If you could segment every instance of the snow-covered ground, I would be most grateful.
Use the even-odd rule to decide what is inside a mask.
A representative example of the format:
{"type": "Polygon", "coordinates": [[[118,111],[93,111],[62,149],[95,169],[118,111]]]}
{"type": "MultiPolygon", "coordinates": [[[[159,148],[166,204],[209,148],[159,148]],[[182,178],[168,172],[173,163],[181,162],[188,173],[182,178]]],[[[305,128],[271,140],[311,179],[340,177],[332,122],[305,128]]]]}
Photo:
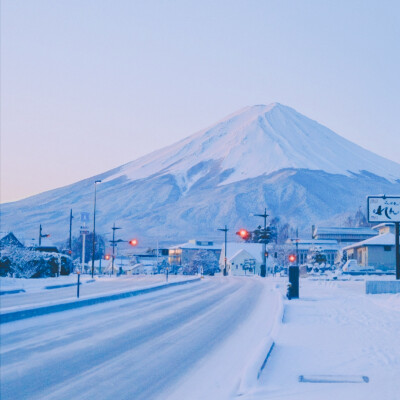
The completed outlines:
{"type": "Polygon", "coordinates": [[[197,282],[135,297],[3,324],[1,326],[1,366],[2,370],[1,399],[115,399],[227,399],[234,396],[241,380],[273,321],[279,301],[277,293],[271,290],[271,282],[259,278],[211,277],[197,282]]]}
{"type": "Polygon", "coordinates": [[[400,370],[400,296],[396,294],[366,295],[364,280],[352,280],[344,282],[338,282],[303,279],[301,283],[300,299],[290,301],[286,300],[283,322],[271,354],[257,386],[249,393],[241,398],[248,400],[271,399],[319,400],[342,399],[360,400],[375,399],[395,400],[400,398],[400,382],[398,378],[400,370]],[[324,379],[336,379],[349,380],[364,376],[368,376],[369,382],[353,383],[309,383],[298,381],[301,375],[308,377],[319,376],[324,379]]]}
{"type": "MultiPolygon", "coordinates": [[[[365,279],[354,276],[340,282],[316,276],[301,280],[300,299],[290,301],[283,298],[288,278],[230,277],[208,277],[200,281],[130,298],[7,323],[1,325],[1,399],[95,399],[229,400],[294,399],[298,400],[371,399],[397,400],[400,392],[400,382],[397,377],[400,370],[400,294],[365,295],[365,279]],[[359,380],[359,382],[335,383],[299,382],[300,376],[322,380],[359,380]],[[257,381],[259,369],[269,351],[273,339],[275,343],[257,381]]],[[[25,293],[2,296],[1,300],[52,292],[48,290],[29,290],[25,293]]],[[[141,277],[142,285],[152,285],[154,277],[141,277]]],[[[115,288],[115,277],[108,282],[115,288]]],[[[95,288],[95,282],[87,285],[95,288]]]]}

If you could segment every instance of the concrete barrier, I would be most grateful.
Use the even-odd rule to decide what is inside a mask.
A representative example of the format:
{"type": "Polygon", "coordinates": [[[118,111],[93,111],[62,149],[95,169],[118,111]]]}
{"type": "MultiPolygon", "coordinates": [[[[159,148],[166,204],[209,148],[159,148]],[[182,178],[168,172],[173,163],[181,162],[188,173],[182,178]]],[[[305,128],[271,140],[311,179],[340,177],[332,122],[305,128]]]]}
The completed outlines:
{"type": "Polygon", "coordinates": [[[186,280],[140,289],[138,289],[131,291],[85,299],[71,301],[57,304],[15,311],[0,313],[0,324],[42,315],[58,312],[69,310],[91,305],[122,299],[156,291],[166,288],[200,281],[200,277],[195,279],[186,280]]]}
{"type": "Polygon", "coordinates": [[[400,293],[400,280],[388,281],[374,281],[370,280],[372,281],[366,281],[366,294],[373,294],[394,293],[400,293]]]}

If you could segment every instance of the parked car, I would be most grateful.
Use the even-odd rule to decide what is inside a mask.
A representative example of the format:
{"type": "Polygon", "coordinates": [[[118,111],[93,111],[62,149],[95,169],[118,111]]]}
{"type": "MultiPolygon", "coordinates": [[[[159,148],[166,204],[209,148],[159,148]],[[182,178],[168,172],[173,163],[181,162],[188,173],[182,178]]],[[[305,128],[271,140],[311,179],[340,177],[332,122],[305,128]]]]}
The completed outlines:
{"type": "Polygon", "coordinates": [[[371,272],[375,270],[374,267],[368,266],[362,266],[358,264],[357,260],[353,259],[349,259],[344,265],[342,269],[344,273],[345,272],[371,272]]]}

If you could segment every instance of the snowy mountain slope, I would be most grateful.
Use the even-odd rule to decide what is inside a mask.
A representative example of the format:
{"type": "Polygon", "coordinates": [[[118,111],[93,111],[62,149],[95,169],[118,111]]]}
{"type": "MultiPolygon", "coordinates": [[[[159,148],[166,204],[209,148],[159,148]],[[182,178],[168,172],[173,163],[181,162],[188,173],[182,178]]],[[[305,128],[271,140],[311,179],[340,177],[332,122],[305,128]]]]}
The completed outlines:
{"type": "Polygon", "coordinates": [[[225,184],[270,173],[285,168],[320,170],[331,173],[348,175],[352,172],[358,173],[364,170],[391,180],[400,179],[400,165],[386,159],[366,150],[336,134],[332,131],[316,122],[300,114],[293,109],[275,102],[269,106],[261,105],[246,108],[225,118],[216,124],[173,145],[155,152],[125,165],[118,174],[110,177],[111,180],[120,175],[125,175],[131,180],[146,178],[154,174],[162,174],[171,173],[180,178],[183,185],[190,185],[206,173],[210,160],[216,161],[221,171],[228,171],[221,183],[225,184]],[[198,166],[197,171],[189,172],[193,166],[198,166]]]}
{"type": "MultiPolygon", "coordinates": [[[[219,238],[216,228],[228,223],[232,233],[241,226],[255,227],[260,222],[249,215],[267,207],[270,214],[308,231],[311,224],[327,223],[338,225],[347,216],[366,204],[366,195],[384,193],[391,194],[400,193],[400,165],[372,153],[350,142],[292,109],[279,104],[249,107],[228,117],[216,124],[177,143],[110,171],[65,187],[46,192],[14,203],[3,204],[1,208],[2,230],[11,230],[27,239],[36,238],[40,223],[56,239],[67,239],[69,224],[68,217],[71,207],[77,217],[80,211],[91,212],[93,207],[93,181],[100,178],[103,182],[98,186],[96,230],[100,233],[109,232],[114,221],[123,228],[123,235],[134,235],[141,238],[141,242],[153,246],[155,240],[175,242],[195,237],[219,238]]],[[[74,234],[78,234],[79,223],[74,219],[74,234]]]]}

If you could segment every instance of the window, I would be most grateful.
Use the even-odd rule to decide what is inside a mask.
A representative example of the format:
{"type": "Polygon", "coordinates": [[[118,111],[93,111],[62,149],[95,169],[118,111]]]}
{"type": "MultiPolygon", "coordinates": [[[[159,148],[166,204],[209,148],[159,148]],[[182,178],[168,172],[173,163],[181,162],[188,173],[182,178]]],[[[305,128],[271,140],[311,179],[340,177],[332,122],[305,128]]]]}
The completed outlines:
{"type": "Polygon", "coordinates": [[[391,247],[393,247],[389,245],[385,245],[384,247],[384,251],[391,251],[391,247]]]}

